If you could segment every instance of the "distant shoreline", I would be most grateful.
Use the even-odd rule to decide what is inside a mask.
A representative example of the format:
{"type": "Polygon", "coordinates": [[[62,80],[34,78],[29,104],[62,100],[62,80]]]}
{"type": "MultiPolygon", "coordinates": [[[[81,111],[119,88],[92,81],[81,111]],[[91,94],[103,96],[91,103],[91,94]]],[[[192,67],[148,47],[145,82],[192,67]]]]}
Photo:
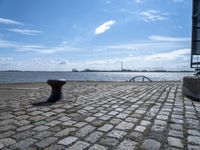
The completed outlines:
{"type": "Polygon", "coordinates": [[[187,72],[196,72],[194,71],[185,70],[181,71],[175,71],[159,70],[151,70],[153,71],[147,70],[140,70],[142,71],[138,70],[122,70],[124,71],[116,70],[91,70],[75,71],[30,71],[14,70],[6,70],[4,71],[0,71],[1,72],[135,72],[133,73],[142,72],[154,72],[158,73],[157,72],[161,73],[162,72],[167,73],[167,72],[171,73],[175,72],[173,73],[178,73],[178,72],[182,73],[187,72]]]}

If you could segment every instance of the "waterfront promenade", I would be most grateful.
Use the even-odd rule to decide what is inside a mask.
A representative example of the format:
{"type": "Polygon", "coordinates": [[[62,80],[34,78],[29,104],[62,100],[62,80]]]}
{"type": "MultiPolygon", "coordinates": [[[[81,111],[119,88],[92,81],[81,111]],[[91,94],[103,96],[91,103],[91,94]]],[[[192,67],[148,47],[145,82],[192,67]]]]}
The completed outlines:
{"type": "Polygon", "coordinates": [[[113,150],[117,149],[122,150],[145,149],[150,150],[172,150],[181,149],[200,150],[200,102],[190,100],[182,95],[182,82],[163,82],[139,84],[124,82],[119,83],[115,82],[68,82],[63,88],[64,99],[50,106],[32,106],[32,103],[37,102],[46,101],[50,94],[50,87],[45,84],[0,85],[0,149],[6,150],[11,149],[35,150],[39,149],[54,150],[66,149],[73,150],[80,150],[84,149],[95,150],[113,150]]]}

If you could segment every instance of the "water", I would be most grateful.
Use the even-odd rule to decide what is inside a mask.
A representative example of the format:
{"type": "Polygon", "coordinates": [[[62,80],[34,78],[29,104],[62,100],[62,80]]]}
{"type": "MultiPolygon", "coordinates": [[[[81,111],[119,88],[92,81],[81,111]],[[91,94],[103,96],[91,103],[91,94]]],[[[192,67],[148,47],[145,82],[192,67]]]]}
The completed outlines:
{"type": "Polygon", "coordinates": [[[0,72],[0,83],[20,83],[39,82],[45,82],[49,79],[63,79],[77,81],[127,81],[131,79],[131,78],[135,76],[142,75],[149,77],[151,80],[156,81],[182,81],[183,77],[192,75],[195,73],[190,72],[184,73],[180,73],[152,72],[0,72]]]}

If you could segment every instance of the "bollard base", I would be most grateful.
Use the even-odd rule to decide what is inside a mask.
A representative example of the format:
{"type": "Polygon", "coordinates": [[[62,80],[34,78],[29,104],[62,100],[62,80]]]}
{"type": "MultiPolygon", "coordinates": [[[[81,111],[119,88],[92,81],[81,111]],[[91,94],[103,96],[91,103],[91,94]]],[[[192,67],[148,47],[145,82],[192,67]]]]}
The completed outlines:
{"type": "Polygon", "coordinates": [[[185,95],[185,96],[195,100],[200,100],[200,78],[199,78],[195,76],[187,76],[183,78],[183,95],[185,95]]]}
{"type": "Polygon", "coordinates": [[[35,103],[34,102],[33,106],[46,106],[51,105],[58,101],[62,99],[62,87],[65,83],[66,85],[66,80],[61,79],[58,79],[54,80],[48,80],[47,82],[51,87],[52,89],[50,97],[46,100],[48,101],[35,103]]]}

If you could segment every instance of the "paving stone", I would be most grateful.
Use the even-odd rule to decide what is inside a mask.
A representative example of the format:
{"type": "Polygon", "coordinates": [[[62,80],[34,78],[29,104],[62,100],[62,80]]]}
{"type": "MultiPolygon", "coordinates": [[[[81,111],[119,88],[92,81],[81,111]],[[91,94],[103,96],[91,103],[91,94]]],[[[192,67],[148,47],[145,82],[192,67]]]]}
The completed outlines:
{"type": "Polygon", "coordinates": [[[91,150],[105,150],[109,149],[101,145],[96,144],[90,148],[88,149],[91,150]]]}
{"type": "Polygon", "coordinates": [[[123,138],[127,133],[127,132],[115,129],[111,131],[107,134],[110,138],[111,137],[119,139],[123,138]]]}
{"type": "Polygon", "coordinates": [[[107,132],[113,128],[113,125],[109,124],[105,124],[105,125],[97,129],[101,131],[107,132]]]}
{"type": "Polygon", "coordinates": [[[103,115],[103,116],[99,118],[102,120],[111,120],[109,119],[113,116],[109,115],[103,115]]]}
{"type": "Polygon", "coordinates": [[[146,128],[147,127],[141,126],[136,126],[135,130],[140,132],[144,132],[146,128]]]}
{"type": "Polygon", "coordinates": [[[134,125],[133,124],[128,122],[123,121],[115,127],[118,129],[127,130],[132,128],[134,125]]]}
{"type": "Polygon", "coordinates": [[[170,130],[169,133],[170,136],[178,137],[183,138],[183,132],[176,130],[170,130]]]}
{"type": "Polygon", "coordinates": [[[57,120],[64,122],[65,122],[71,119],[72,118],[66,117],[68,116],[64,116],[60,118],[57,120]]]}
{"type": "Polygon", "coordinates": [[[120,112],[116,111],[112,111],[107,114],[112,115],[114,116],[118,114],[120,112]]]}
{"type": "Polygon", "coordinates": [[[161,143],[153,139],[146,139],[143,143],[141,147],[142,149],[147,150],[159,150],[161,146],[161,143]]]}
{"type": "Polygon", "coordinates": [[[188,136],[187,140],[188,138],[188,142],[195,144],[196,144],[200,145],[200,136],[188,136]]]}
{"type": "Polygon", "coordinates": [[[53,112],[60,113],[65,111],[65,109],[56,109],[52,111],[55,111],[53,112]]]}
{"type": "Polygon", "coordinates": [[[120,142],[116,139],[114,138],[104,137],[106,138],[102,138],[99,143],[102,145],[110,147],[114,147],[120,142]]]}
{"type": "Polygon", "coordinates": [[[52,145],[48,147],[43,150],[65,150],[65,147],[61,145],[52,145]]]}
{"type": "Polygon", "coordinates": [[[37,140],[31,138],[27,138],[27,139],[21,141],[17,143],[16,142],[15,148],[18,149],[26,149],[27,148],[36,142],[37,140]]]}
{"type": "Polygon", "coordinates": [[[36,134],[35,135],[33,138],[37,139],[41,139],[40,140],[50,136],[52,133],[53,132],[45,131],[41,131],[43,132],[39,132],[36,134]]]}
{"type": "Polygon", "coordinates": [[[129,138],[135,141],[140,141],[142,138],[143,137],[141,132],[132,131],[128,136],[129,138]]]}
{"type": "Polygon", "coordinates": [[[64,137],[62,136],[67,136],[73,132],[77,130],[74,128],[65,128],[65,129],[55,134],[55,136],[64,137]]]}
{"type": "Polygon", "coordinates": [[[96,117],[87,117],[85,120],[85,121],[90,122],[96,119],[96,117]]]}
{"type": "Polygon", "coordinates": [[[65,149],[68,150],[83,150],[90,146],[90,144],[82,141],[77,141],[76,143],[71,146],[72,147],[65,149]]]}
{"type": "Polygon", "coordinates": [[[28,113],[32,116],[38,115],[44,113],[41,111],[32,111],[34,112],[28,113]]]}
{"type": "Polygon", "coordinates": [[[183,145],[181,139],[172,137],[169,137],[167,138],[169,145],[181,148],[183,148],[183,145]]]}
{"type": "Polygon", "coordinates": [[[110,123],[116,125],[118,124],[123,120],[114,118],[110,120],[110,123]]]}
{"type": "Polygon", "coordinates": [[[76,141],[77,141],[77,137],[71,136],[69,136],[59,141],[58,144],[67,145],[69,145],[76,141]]]}
{"type": "Polygon", "coordinates": [[[143,120],[143,122],[142,120],[140,124],[143,126],[147,126],[151,125],[151,122],[143,120]]]}
{"type": "Polygon", "coordinates": [[[4,132],[16,129],[16,126],[14,125],[4,125],[6,126],[1,126],[0,129],[1,132],[3,132],[6,131],[4,132]]]}
{"type": "Polygon", "coordinates": [[[93,115],[96,117],[100,117],[104,115],[106,113],[100,113],[100,112],[93,115]]]}
{"type": "Polygon", "coordinates": [[[63,125],[70,126],[76,123],[76,121],[71,120],[67,120],[69,121],[63,122],[63,125]]]}
{"type": "Polygon", "coordinates": [[[127,114],[121,113],[119,114],[115,117],[123,119],[127,117],[129,115],[127,114]]]}
{"type": "Polygon", "coordinates": [[[16,143],[16,141],[10,138],[2,138],[4,139],[0,139],[1,148],[2,147],[4,147],[12,145],[16,143]]]}
{"type": "Polygon", "coordinates": [[[0,148],[1,150],[4,146],[1,142],[0,144],[0,148]]]}
{"type": "Polygon", "coordinates": [[[57,142],[57,138],[53,137],[49,137],[44,139],[38,143],[36,143],[37,146],[43,148],[55,142],[56,140],[57,142]]]}
{"type": "Polygon", "coordinates": [[[33,125],[25,125],[27,126],[23,126],[19,128],[17,128],[17,131],[23,131],[33,127],[33,125]]]}
{"type": "Polygon", "coordinates": [[[86,138],[85,140],[91,143],[95,143],[97,141],[103,136],[103,132],[97,131],[96,131],[92,133],[87,137],[86,138]]]}
{"type": "Polygon", "coordinates": [[[88,123],[85,122],[79,122],[73,126],[77,127],[82,127],[88,123]]]}
{"type": "Polygon", "coordinates": [[[11,131],[6,131],[8,132],[4,132],[0,134],[0,139],[3,138],[9,137],[16,133],[17,132],[11,131]]]}
{"type": "Polygon", "coordinates": [[[22,140],[32,136],[35,134],[35,131],[27,130],[26,131],[20,132],[12,136],[14,138],[17,140],[22,140]]]}
{"type": "Polygon", "coordinates": [[[200,146],[194,145],[188,145],[188,150],[200,150],[200,146]]]}
{"type": "Polygon", "coordinates": [[[61,124],[61,122],[56,120],[54,120],[52,121],[47,123],[46,125],[49,126],[55,126],[59,124],[61,124]]]}
{"type": "Polygon", "coordinates": [[[191,135],[196,136],[200,136],[200,132],[196,130],[188,130],[188,133],[191,135]]]}
{"type": "Polygon", "coordinates": [[[117,148],[117,150],[134,150],[135,148],[135,144],[136,146],[137,142],[125,139],[125,140],[122,141],[117,148]]]}
{"type": "Polygon", "coordinates": [[[94,126],[88,125],[84,127],[79,130],[76,135],[79,137],[83,137],[87,135],[87,134],[91,132],[96,128],[94,126]]]}
{"type": "Polygon", "coordinates": [[[42,126],[38,126],[33,129],[33,130],[38,131],[43,131],[49,129],[49,128],[50,127],[46,126],[40,125],[42,126]]]}

